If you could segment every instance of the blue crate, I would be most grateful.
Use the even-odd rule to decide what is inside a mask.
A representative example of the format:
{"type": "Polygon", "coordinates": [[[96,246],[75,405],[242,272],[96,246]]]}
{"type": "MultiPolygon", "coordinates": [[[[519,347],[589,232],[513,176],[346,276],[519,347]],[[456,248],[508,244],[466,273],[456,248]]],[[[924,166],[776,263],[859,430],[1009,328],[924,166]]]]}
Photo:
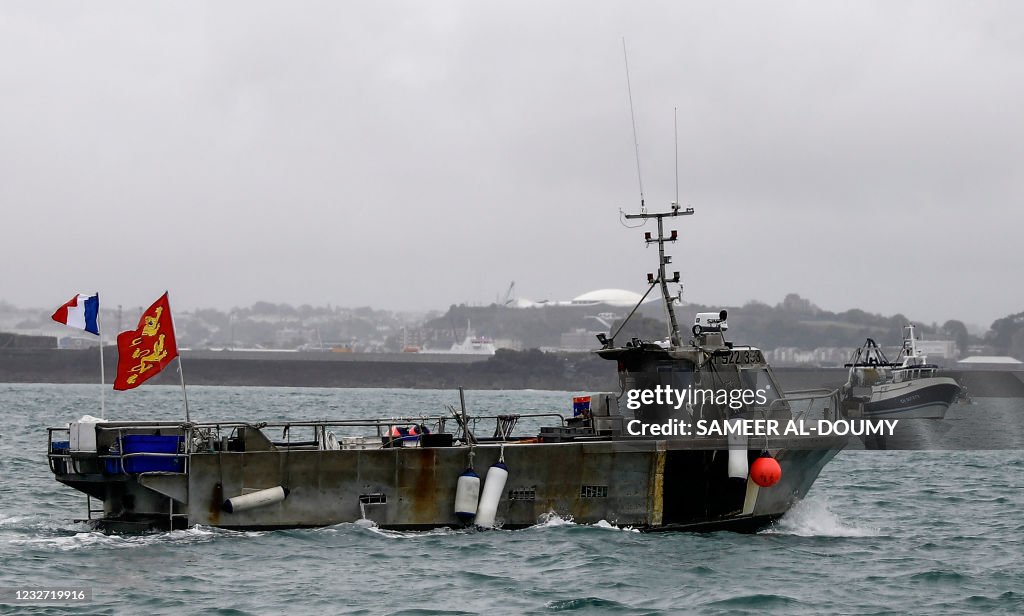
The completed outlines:
{"type": "MultiPolygon", "coordinates": [[[[122,440],[122,449],[124,454],[151,453],[178,453],[184,440],[184,436],[172,435],[168,436],[156,435],[125,435],[122,440]]],[[[184,457],[146,456],[124,458],[125,471],[129,473],[154,472],[184,472],[184,457]]],[[[116,465],[117,461],[111,460],[116,465]]]]}

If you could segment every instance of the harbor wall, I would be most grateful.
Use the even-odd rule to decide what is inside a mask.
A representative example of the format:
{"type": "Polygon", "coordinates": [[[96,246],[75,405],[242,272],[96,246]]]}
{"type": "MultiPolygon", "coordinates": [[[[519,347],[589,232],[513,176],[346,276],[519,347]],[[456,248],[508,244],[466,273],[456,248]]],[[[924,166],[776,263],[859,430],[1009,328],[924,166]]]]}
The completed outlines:
{"type": "MultiPolygon", "coordinates": [[[[446,389],[462,386],[472,389],[537,389],[579,391],[612,391],[618,388],[615,364],[590,354],[549,354],[531,351],[485,356],[438,354],[360,354],[352,353],[232,351],[185,351],[181,352],[187,383],[194,385],[255,386],[416,388],[446,389]]],[[[98,379],[98,351],[94,349],[0,349],[0,383],[95,383],[98,379]]],[[[949,370],[941,373],[957,379],[973,397],[1024,397],[1024,371],[965,371],[949,370]]],[[[847,370],[818,368],[776,368],[774,372],[784,390],[839,387],[846,380],[847,370]]],[[[162,384],[178,384],[175,364],[148,382],[162,384]]],[[[116,349],[106,349],[105,368],[108,381],[112,381],[117,361],[116,349]]]]}

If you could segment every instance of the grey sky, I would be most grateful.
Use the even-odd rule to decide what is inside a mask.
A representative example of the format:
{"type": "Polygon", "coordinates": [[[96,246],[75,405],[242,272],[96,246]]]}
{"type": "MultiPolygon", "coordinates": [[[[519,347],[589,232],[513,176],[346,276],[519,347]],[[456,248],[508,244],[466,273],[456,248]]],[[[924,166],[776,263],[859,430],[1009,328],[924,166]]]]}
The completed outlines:
{"type": "Polygon", "coordinates": [[[6,2],[0,5],[0,299],[23,305],[55,307],[77,291],[100,290],[106,304],[146,305],[167,288],[176,308],[229,307],[264,301],[417,309],[493,301],[514,279],[521,297],[562,300],[602,286],[643,291],[645,273],[656,265],[639,232],[620,227],[618,209],[635,209],[639,200],[620,39],[627,39],[647,205],[661,208],[674,198],[672,112],[678,106],[682,202],[698,212],[678,225],[683,241],[674,252],[690,301],[709,303],[777,302],[792,291],[837,312],[853,307],[927,321],[957,318],[983,325],[1024,307],[1022,240],[1024,236],[1024,5],[1014,2],[605,3],[366,2],[108,3],[6,2]]]}

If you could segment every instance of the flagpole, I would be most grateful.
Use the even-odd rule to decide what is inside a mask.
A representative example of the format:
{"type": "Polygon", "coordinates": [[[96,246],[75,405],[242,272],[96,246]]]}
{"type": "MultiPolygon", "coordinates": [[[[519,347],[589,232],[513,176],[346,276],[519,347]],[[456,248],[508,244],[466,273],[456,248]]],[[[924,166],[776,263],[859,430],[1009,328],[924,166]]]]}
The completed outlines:
{"type": "MultiPolygon", "coordinates": [[[[97,313],[96,317],[97,323],[97,334],[99,338],[100,366],[101,384],[101,412],[100,417],[106,420],[105,409],[105,373],[104,368],[103,345],[102,327],[100,325],[99,309],[97,307],[97,313]]],[[[98,303],[99,297],[99,292],[97,290],[95,294],[98,303]]]]}
{"type": "MultiPolygon", "coordinates": [[[[180,351],[177,356],[178,364],[178,369],[183,395],[186,423],[191,423],[187,395],[184,378],[180,351]]],[[[172,311],[168,310],[170,320],[172,325],[172,329],[174,329],[174,319],[172,311]]],[[[167,303],[170,308],[169,295],[169,291],[164,291],[168,298],[167,303]]]]}
{"type": "Polygon", "coordinates": [[[104,369],[103,346],[103,338],[101,332],[99,341],[100,351],[100,363],[101,385],[101,418],[106,419],[105,412],[105,374],[104,369]]]}
{"type": "Polygon", "coordinates": [[[184,379],[181,358],[180,353],[177,357],[178,363],[178,369],[180,377],[184,400],[185,410],[186,423],[190,423],[190,416],[187,395],[184,379]]]}

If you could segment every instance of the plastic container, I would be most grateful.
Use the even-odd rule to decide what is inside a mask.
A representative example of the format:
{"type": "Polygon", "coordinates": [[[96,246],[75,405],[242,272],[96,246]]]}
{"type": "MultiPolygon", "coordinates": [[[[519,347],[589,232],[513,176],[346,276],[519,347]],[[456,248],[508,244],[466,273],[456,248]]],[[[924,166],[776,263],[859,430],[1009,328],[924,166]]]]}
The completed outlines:
{"type": "MultiPolygon", "coordinates": [[[[123,454],[155,453],[168,454],[179,453],[184,437],[176,435],[165,436],[159,435],[127,435],[122,438],[123,454]]],[[[125,471],[129,473],[154,472],[184,472],[184,457],[154,456],[133,456],[124,459],[125,471]]]]}
{"type": "MultiPolygon", "coordinates": [[[[66,455],[69,453],[70,445],[69,441],[51,441],[51,453],[57,455],[66,455]]],[[[52,467],[55,473],[60,474],[65,474],[67,471],[67,458],[56,458],[52,460],[52,467]]]]}

